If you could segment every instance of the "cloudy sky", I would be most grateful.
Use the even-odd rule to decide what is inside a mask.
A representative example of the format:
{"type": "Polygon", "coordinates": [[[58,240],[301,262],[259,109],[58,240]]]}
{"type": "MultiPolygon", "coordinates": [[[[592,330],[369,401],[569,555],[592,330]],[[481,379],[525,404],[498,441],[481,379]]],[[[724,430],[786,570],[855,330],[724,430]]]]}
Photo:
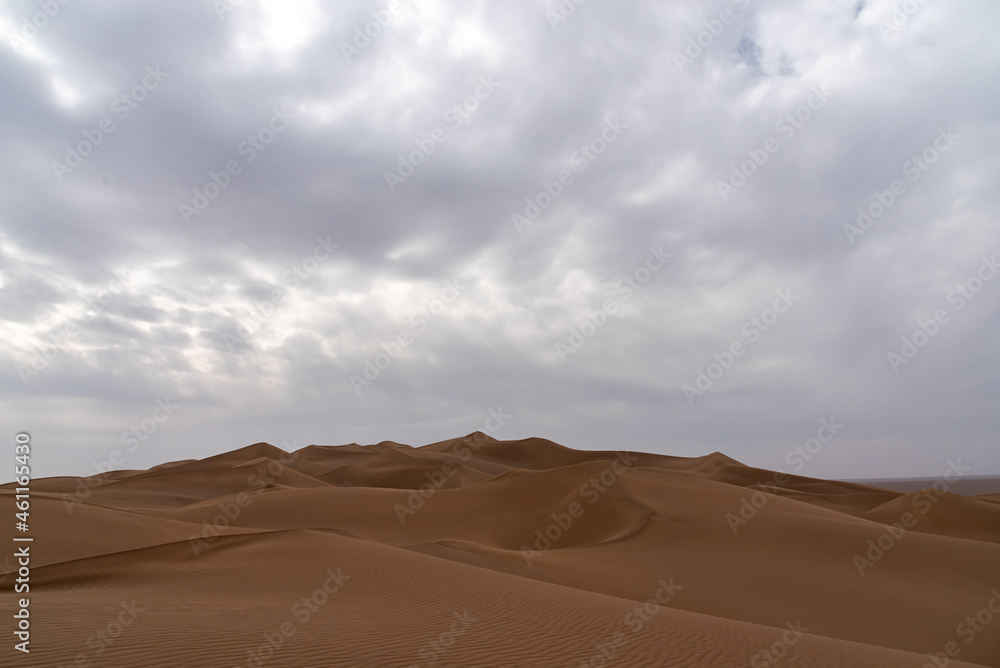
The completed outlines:
{"type": "Polygon", "coordinates": [[[190,3],[12,0],[1,9],[0,297],[3,341],[0,398],[4,434],[32,433],[36,476],[93,473],[96,467],[141,468],[267,441],[283,447],[392,440],[419,445],[483,429],[502,439],[542,436],[580,449],[627,449],[693,456],[718,450],[752,465],[821,477],[940,476],[955,457],[977,474],[1000,474],[1000,278],[994,279],[1000,246],[1000,138],[996,2],[717,0],[698,2],[341,2],[253,0],[190,3]]]}

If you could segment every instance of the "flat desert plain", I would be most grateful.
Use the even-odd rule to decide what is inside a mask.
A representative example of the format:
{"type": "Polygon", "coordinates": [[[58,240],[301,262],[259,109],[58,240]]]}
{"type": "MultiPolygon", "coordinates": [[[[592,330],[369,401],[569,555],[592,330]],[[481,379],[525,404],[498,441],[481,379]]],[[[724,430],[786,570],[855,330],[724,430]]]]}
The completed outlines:
{"type": "MultiPolygon", "coordinates": [[[[957,495],[943,489],[904,493],[853,483],[824,481],[747,467],[721,454],[687,458],[630,452],[624,443],[603,451],[577,451],[540,438],[500,441],[479,433],[416,448],[390,441],[373,445],[311,446],[289,453],[263,442],[213,457],[84,478],[60,477],[32,481],[31,654],[14,651],[15,567],[8,558],[2,596],[6,631],[0,666],[172,668],[180,666],[244,667],[423,666],[710,666],[714,667],[841,666],[856,668],[1000,666],[1000,495],[957,495]]],[[[4,507],[13,515],[14,485],[0,487],[4,507]]],[[[4,526],[5,544],[12,545],[14,526],[4,526]]]]}

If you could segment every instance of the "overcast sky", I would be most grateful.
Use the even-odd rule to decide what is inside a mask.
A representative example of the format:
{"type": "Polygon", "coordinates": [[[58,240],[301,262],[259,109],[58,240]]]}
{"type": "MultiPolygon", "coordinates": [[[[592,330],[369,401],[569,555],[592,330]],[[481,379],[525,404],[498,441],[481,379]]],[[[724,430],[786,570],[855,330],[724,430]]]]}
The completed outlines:
{"type": "Polygon", "coordinates": [[[284,447],[393,440],[417,446],[483,429],[504,440],[539,435],[579,449],[630,449],[689,456],[719,451],[751,465],[818,477],[941,476],[956,457],[975,474],[1000,474],[1000,278],[994,278],[1000,246],[999,6],[994,2],[716,0],[700,2],[344,2],[243,0],[189,3],[11,0],[1,10],[0,294],[3,367],[0,381],[3,433],[31,432],[35,476],[89,474],[102,467],[137,468],[227,451],[263,440],[284,447]]]}

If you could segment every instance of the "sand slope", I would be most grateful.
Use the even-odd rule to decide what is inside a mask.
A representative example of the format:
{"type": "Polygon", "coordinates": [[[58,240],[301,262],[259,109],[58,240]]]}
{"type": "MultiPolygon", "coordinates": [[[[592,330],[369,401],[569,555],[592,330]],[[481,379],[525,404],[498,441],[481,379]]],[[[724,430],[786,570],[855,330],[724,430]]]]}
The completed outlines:
{"type": "MultiPolygon", "coordinates": [[[[947,666],[1000,666],[1000,506],[991,498],[893,492],[863,485],[776,476],[716,453],[695,459],[641,453],[577,451],[540,438],[501,442],[479,433],[418,448],[390,442],[369,446],[310,446],[290,454],[264,442],[206,459],[110,474],[98,479],[53,478],[33,481],[33,652],[26,656],[3,650],[4,666],[457,666],[923,666],[948,647],[957,652],[947,666]]],[[[0,506],[12,512],[12,488],[0,486],[0,506]]],[[[4,609],[14,609],[13,596],[5,584],[4,609]]]]}

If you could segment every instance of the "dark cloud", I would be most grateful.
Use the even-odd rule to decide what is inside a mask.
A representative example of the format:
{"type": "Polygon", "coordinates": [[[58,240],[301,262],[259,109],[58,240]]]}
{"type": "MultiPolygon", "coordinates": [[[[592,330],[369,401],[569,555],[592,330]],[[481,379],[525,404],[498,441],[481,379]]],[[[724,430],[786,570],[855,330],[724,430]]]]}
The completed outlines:
{"type": "Polygon", "coordinates": [[[12,4],[1,17],[0,82],[7,94],[2,117],[0,284],[4,338],[2,396],[6,432],[33,431],[39,474],[82,473],[120,446],[120,436],[168,397],[181,406],[125,460],[129,468],[209,454],[253,443],[430,442],[480,428],[490,409],[510,413],[498,437],[545,436],[579,448],[623,447],[686,455],[718,450],[757,466],[783,468],[785,452],[814,435],[819,421],[834,416],[846,426],[802,474],[821,476],[937,475],[957,455],[983,474],[1000,472],[996,448],[998,281],[975,281],[1000,248],[997,232],[997,95],[990,86],[1000,53],[988,31],[993,4],[925,5],[901,19],[888,0],[805,8],[791,2],[716,1],[703,6],[583,3],[566,15],[567,3],[402,3],[394,14],[384,4],[244,1],[219,17],[212,5],[69,3],[27,38],[38,4],[12,4]],[[895,371],[890,353],[901,354],[941,308],[949,319],[895,371]],[[865,230],[844,229],[890,193],[894,180],[905,187],[865,230]],[[717,377],[689,403],[681,387],[717,377]],[[776,311],[777,290],[799,296],[783,313],[776,311]],[[671,256],[653,272],[645,262],[660,247],[671,256]]]}

